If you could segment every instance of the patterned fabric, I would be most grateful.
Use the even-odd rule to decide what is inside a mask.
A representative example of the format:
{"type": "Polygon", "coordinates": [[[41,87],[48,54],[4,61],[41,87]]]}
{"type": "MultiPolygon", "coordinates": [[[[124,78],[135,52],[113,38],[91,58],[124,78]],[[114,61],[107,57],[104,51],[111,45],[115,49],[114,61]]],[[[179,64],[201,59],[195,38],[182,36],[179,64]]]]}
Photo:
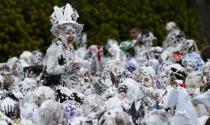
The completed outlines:
{"type": "Polygon", "coordinates": [[[195,68],[193,69],[197,70],[201,71],[203,69],[204,65],[205,64],[203,60],[199,54],[195,52],[191,52],[191,53],[186,54],[182,61],[182,63],[184,66],[188,66],[186,65],[190,64],[195,68]]]}

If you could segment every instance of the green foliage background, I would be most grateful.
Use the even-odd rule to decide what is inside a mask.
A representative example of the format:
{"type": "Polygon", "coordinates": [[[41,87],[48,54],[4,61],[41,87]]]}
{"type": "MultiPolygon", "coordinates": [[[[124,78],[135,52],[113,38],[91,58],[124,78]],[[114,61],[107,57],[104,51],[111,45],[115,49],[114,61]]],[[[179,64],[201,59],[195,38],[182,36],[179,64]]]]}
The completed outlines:
{"type": "Polygon", "coordinates": [[[144,30],[146,29],[152,31],[158,39],[155,44],[160,46],[166,35],[165,29],[164,28],[167,21],[175,21],[179,27],[183,30],[188,38],[192,38],[196,40],[200,48],[206,45],[204,41],[200,36],[200,21],[193,7],[193,0],[1,0],[0,3],[0,60],[5,61],[8,57],[17,56],[24,50],[34,50],[39,49],[44,52],[50,44],[53,37],[49,30],[51,26],[50,20],[50,16],[53,11],[53,5],[64,6],[68,1],[78,12],[80,16],[79,22],[85,24],[84,30],[88,35],[88,44],[105,44],[108,38],[112,38],[117,40],[122,41],[127,39],[128,29],[129,25],[137,24],[144,30]]]}

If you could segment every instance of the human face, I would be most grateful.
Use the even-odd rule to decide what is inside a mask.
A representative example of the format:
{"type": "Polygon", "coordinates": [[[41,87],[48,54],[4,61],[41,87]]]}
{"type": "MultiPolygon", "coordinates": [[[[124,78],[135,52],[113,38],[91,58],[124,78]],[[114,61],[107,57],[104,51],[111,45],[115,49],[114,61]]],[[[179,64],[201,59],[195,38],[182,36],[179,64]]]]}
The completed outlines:
{"type": "Polygon", "coordinates": [[[76,38],[76,31],[74,27],[72,26],[66,25],[68,26],[65,26],[61,27],[61,31],[59,35],[59,36],[62,40],[63,42],[64,40],[65,44],[70,45],[68,44],[73,44],[75,42],[76,38]]]}
{"type": "Polygon", "coordinates": [[[67,39],[68,44],[73,44],[75,42],[76,38],[76,34],[75,30],[71,29],[67,31],[66,30],[65,35],[67,39]]]}
{"type": "Polygon", "coordinates": [[[138,37],[139,33],[140,33],[138,29],[134,28],[132,28],[131,30],[130,28],[129,34],[129,38],[132,40],[136,40],[138,37]]]}

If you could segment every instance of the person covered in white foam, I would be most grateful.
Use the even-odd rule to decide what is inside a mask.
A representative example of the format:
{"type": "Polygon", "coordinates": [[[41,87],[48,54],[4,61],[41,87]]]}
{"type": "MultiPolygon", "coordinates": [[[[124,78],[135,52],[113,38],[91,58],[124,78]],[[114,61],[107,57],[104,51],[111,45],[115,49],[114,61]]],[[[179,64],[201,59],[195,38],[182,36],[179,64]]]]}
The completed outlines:
{"type": "Polygon", "coordinates": [[[193,106],[190,98],[188,94],[186,89],[180,86],[179,85],[178,80],[175,80],[171,79],[171,83],[172,89],[169,94],[169,96],[167,102],[167,107],[174,108],[175,108],[175,114],[172,119],[172,124],[175,125],[197,125],[197,117],[196,112],[193,106]]]}
{"type": "Polygon", "coordinates": [[[80,68],[81,60],[75,56],[75,53],[72,45],[76,40],[77,35],[79,35],[83,28],[83,25],[77,23],[77,19],[79,16],[77,12],[70,4],[65,4],[67,5],[60,8],[56,6],[54,7],[54,11],[51,16],[51,22],[53,26],[52,25],[51,31],[56,37],[57,38],[53,40],[51,45],[50,46],[47,50],[45,62],[46,68],[47,73],[51,75],[61,75],[62,83],[63,84],[68,84],[69,74],[68,76],[69,73],[73,74],[78,73],[80,68]]]}

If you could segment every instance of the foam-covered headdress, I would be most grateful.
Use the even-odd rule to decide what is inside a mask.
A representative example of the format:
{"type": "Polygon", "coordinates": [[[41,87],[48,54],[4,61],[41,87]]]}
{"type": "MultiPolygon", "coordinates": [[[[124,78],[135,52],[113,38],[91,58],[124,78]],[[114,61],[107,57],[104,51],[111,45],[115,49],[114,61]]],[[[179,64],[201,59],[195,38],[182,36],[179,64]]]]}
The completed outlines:
{"type": "Polygon", "coordinates": [[[65,6],[58,8],[60,7],[54,6],[54,11],[51,16],[51,19],[50,20],[52,24],[51,31],[56,37],[58,36],[59,32],[64,30],[68,30],[68,27],[73,27],[78,35],[81,32],[83,28],[83,25],[77,23],[77,19],[79,16],[76,10],[73,8],[72,7],[68,2],[65,6]]]}

